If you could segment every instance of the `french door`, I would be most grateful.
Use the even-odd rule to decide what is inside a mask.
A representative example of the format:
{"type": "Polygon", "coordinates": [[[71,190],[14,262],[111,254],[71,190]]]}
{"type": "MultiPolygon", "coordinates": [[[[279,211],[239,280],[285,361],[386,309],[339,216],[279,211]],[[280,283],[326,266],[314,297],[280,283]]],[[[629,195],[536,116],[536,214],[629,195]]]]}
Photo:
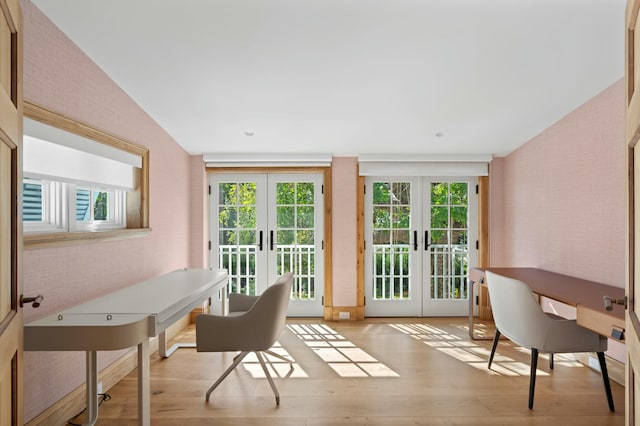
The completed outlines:
{"type": "Polygon", "coordinates": [[[322,316],[324,287],[323,216],[322,174],[301,173],[287,174],[276,173],[250,174],[232,174],[223,173],[210,175],[211,196],[210,201],[210,265],[228,270],[229,278],[228,291],[258,296],[280,275],[289,271],[295,273],[288,313],[289,316],[322,316]]]}
{"type": "Polygon", "coordinates": [[[468,309],[467,286],[468,267],[476,263],[477,210],[476,177],[437,178],[427,177],[366,177],[365,182],[365,280],[365,316],[461,316],[466,314],[468,309]]]}

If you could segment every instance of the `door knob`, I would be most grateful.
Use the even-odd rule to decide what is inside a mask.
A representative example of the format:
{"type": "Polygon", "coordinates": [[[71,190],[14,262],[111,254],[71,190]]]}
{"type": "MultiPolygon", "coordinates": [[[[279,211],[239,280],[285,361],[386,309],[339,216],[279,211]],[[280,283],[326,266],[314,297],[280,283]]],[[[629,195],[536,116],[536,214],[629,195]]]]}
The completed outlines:
{"type": "Polygon", "coordinates": [[[20,307],[24,307],[24,303],[25,304],[31,303],[33,308],[38,308],[44,299],[43,295],[38,295],[34,297],[23,297],[23,295],[20,296],[20,302],[19,300],[20,307]]]}

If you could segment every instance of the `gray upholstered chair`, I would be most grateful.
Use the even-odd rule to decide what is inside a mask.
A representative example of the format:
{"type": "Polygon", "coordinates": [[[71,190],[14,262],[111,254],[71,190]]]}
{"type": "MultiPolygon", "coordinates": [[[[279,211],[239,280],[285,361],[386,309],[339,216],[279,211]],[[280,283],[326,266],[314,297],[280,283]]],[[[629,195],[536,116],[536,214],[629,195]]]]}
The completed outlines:
{"type": "Polygon", "coordinates": [[[607,338],[585,328],[578,326],[575,320],[564,319],[544,312],[536,301],[530,288],[523,282],[487,271],[487,281],[496,328],[496,332],[489,360],[490,368],[500,336],[504,335],[516,344],[531,350],[530,382],[529,391],[529,409],[533,408],[538,353],[549,353],[551,358],[554,353],[568,353],[597,352],[610,411],[615,412],[607,370],[604,353],[607,349],[607,338]]]}
{"type": "Polygon", "coordinates": [[[234,359],[232,364],[208,390],[205,395],[208,402],[211,393],[250,352],[254,352],[274,393],[278,405],[280,400],[279,393],[267,368],[262,353],[266,352],[289,363],[291,370],[293,367],[291,361],[269,350],[279,337],[285,324],[293,277],[293,273],[286,273],[280,277],[259,296],[254,297],[230,294],[230,315],[224,316],[201,314],[196,317],[196,348],[198,352],[217,352],[236,351],[240,352],[234,359]]]}

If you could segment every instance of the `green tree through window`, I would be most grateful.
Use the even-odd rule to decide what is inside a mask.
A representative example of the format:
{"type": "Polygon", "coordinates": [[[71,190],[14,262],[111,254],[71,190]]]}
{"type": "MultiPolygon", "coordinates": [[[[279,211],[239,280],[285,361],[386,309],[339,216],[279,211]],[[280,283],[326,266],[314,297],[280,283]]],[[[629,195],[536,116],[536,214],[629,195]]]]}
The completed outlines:
{"type": "Polygon", "coordinates": [[[431,298],[436,299],[466,299],[466,285],[465,285],[468,263],[467,249],[468,235],[468,184],[464,182],[433,182],[431,186],[431,236],[431,298]]]}
{"type": "Polygon", "coordinates": [[[104,221],[108,220],[108,210],[109,212],[108,203],[108,194],[105,192],[98,192],[95,199],[94,208],[94,220],[104,221]]]}

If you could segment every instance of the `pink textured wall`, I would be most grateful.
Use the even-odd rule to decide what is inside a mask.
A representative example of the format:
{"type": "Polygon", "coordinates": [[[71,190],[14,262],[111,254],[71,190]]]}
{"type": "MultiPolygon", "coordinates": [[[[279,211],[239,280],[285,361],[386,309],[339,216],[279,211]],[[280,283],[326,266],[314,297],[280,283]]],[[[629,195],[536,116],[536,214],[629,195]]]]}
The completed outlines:
{"type": "Polygon", "coordinates": [[[357,175],[357,157],[334,157],[332,161],[332,206],[333,272],[332,276],[333,282],[333,306],[356,306],[356,280],[357,276],[356,267],[356,257],[357,229],[356,225],[357,175]]]}
{"type": "Polygon", "coordinates": [[[191,196],[190,207],[190,258],[189,267],[194,268],[205,268],[209,266],[208,251],[209,230],[208,223],[208,180],[202,155],[195,155],[190,157],[190,192],[191,196]]]}
{"type": "Polygon", "coordinates": [[[622,80],[608,88],[505,158],[492,162],[491,195],[491,265],[496,266],[532,266],[624,288],[625,278],[625,206],[626,170],[624,136],[624,85],[622,80]]]}
{"type": "Polygon", "coordinates": [[[494,158],[489,165],[489,192],[490,202],[489,225],[490,230],[489,245],[489,264],[494,266],[501,265],[506,265],[504,260],[505,256],[504,245],[505,241],[504,230],[504,158],[494,158]]]}
{"type": "MultiPolygon", "coordinates": [[[[32,320],[174,269],[189,266],[190,262],[189,236],[195,229],[190,229],[190,212],[191,164],[189,155],[91,61],[28,0],[23,0],[24,28],[24,95],[26,99],[150,149],[150,224],[152,231],[146,237],[57,248],[26,250],[23,255],[24,295],[44,294],[45,300],[40,309],[25,308],[25,322],[32,320]]],[[[25,352],[25,420],[29,420],[84,382],[84,353],[25,352]]],[[[99,352],[99,369],[111,362],[123,352],[99,352]]]]}

